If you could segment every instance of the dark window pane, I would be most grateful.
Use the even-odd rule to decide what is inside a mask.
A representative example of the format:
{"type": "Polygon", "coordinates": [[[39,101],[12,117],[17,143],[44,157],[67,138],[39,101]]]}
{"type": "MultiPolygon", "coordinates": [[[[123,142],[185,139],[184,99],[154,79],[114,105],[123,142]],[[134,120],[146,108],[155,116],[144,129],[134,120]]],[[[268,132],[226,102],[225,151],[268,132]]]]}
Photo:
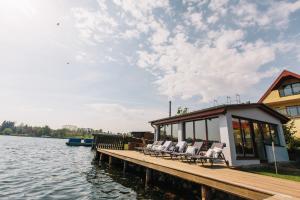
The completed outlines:
{"type": "Polygon", "coordinates": [[[247,120],[241,120],[242,134],[243,132],[244,138],[244,151],[246,156],[254,156],[254,151],[252,139],[250,126],[250,122],[247,120]]]}
{"type": "Polygon", "coordinates": [[[201,141],[206,140],[206,131],[205,120],[201,120],[199,121],[195,121],[195,140],[197,141],[201,141]]]}
{"type": "Polygon", "coordinates": [[[166,136],[169,141],[171,138],[171,125],[166,125],[166,136]]]}
{"type": "Polygon", "coordinates": [[[291,85],[288,85],[284,86],[284,96],[288,96],[294,94],[292,93],[292,89],[291,85]]]}
{"type": "Polygon", "coordinates": [[[233,131],[235,143],[236,151],[237,156],[244,156],[243,145],[243,141],[241,131],[240,122],[239,124],[239,119],[233,118],[232,121],[233,131]]]}
{"type": "Polygon", "coordinates": [[[185,139],[187,143],[192,143],[194,141],[193,132],[193,122],[186,122],[185,125],[185,139]]]}
{"type": "Polygon", "coordinates": [[[264,123],[262,125],[262,130],[264,138],[264,142],[267,144],[271,144],[271,139],[269,125],[264,123]]]}
{"type": "Polygon", "coordinates": [[[280,113],[284,115],[288,115],[287,112],[286,108],[276,108],[276,112],[277,111],[280,113]]]}
{"type": "Polygon", "coordinates": [[[210,119],[207,119],[208,135],[208,140],[211,141],[220,141],[220,133],[219,118],[214,118],[210,119]]]}
{"type": "Polygon", "coordinates": [[[254,122],[253,125],[254,132],[255,138],[256,148],[258,156],[261,160],[266,160],[265,150],[264,143],[262,136],[260,127],[258,123],[254,122]]]}
{"type": "Polygon", "coordinates": [[[295,94],[300,94],[300,83],[296,83],[292,85],[294,95],[295,94]]]}
{"type": "Polygon", "coordinates": [[[178,141],[178,124],[172,124],[172,133],[173,141],[178,141]]]}
{"type": "Polygon", "coordinates": [[[284,97],[285,96],[284,91],[283,89],[279,89],[279,93],[280,97],[284,97]]]}
{"type": "Polygon", "coordinates": [[[298,116],[299,115],[297,106],[289,106],[291,107],[287,107],[287,112],[289,116],[298,116]]]}
{"type": "Polygon", "coordinates": [[[271,135],[275,145],[280,145],[278,134],[277,130],[277,126],[275,125],[270,125],[270,127],[271,135]]]}
{"type": "Polygon", "coordinates": [[[159,133],[159,140],[165,140],[166,138],[166,131],[165,126],[160,126],[159,133]]]}

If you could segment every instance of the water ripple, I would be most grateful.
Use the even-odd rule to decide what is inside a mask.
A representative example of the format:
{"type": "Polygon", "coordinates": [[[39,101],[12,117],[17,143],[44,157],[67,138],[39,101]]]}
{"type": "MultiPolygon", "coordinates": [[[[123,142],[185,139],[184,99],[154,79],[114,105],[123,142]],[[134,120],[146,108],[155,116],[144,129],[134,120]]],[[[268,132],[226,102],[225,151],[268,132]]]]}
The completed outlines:
{"type": "Polygon", "coordinates": [[[145,190],[140,178],[132,174],[124,177],[121,170],[109,169],[105,166],[100,167],[91,165],[93,154],[89,148],[85,147],[69,147],[65,145],[66,140],[59,139],[39,138],[0,136],[0,199],[28,199],[33,200],[44,199],[42,200],[63,199],[98,200],[105,199],[162,199],[164,194],[160,189],[145,190]]]}

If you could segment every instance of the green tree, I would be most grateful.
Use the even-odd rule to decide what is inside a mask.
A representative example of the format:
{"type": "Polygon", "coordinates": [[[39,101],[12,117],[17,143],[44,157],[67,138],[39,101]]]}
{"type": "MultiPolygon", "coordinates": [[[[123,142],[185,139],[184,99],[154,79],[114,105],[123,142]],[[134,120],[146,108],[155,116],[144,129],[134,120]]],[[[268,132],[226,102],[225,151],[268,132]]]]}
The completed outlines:
{"type": "Polygon", "coordinates": [[[9,121],[3,121],[1,125],[0,131],[3,131],[7,128],[9,128],[13,131],[15,131],[15,122],[9,121]]]}
{"type": "Polygon", "coordinates": [[[288,148],[289,150],[293,150],[296,146],[296,141],[295,136],[294,136],[297,131],[296,132],[295,127],[294,120],[291,121],[291,122],[284,125],[283,126],[283,131],[285,136],[285,140],[288,148]]]}
{"type": "Polygon", "coordinates": [[[181,106],[179,107],[178,107],[177,111],[177,115],[180,115],[188,113],[188,108],[186,107],[182,108],[181,106]]]}
{"type": "Polygon", "coordinates": [[[10,128],[6,128],[1,132],[5,135],[9,135],[13,134],[13,130],[10,128]]]}

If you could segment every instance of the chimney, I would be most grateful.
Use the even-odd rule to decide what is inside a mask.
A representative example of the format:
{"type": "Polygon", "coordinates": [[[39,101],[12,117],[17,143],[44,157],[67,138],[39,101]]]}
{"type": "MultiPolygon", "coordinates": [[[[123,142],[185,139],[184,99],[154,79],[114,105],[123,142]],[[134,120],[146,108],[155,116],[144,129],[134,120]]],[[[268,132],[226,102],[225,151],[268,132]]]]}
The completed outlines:
{"type": "Polygon", "coordinates": [[[171,117],[171,115],[172,103],[173,102],[169,101],[169,117],[171,117]]]}

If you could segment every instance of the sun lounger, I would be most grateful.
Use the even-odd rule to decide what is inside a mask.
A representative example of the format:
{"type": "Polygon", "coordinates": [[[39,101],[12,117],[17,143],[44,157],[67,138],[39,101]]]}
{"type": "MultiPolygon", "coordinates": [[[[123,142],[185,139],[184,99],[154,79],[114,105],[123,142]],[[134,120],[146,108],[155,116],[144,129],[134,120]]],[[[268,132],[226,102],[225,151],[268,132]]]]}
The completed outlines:
{"type": "Polygon", "coordinates": [[[151,155],[149,154],[164,143],[164,141],[156,141],[152,144],[149,144],[144,148],[143,153],[146,155],[151,155]]]}
{"type": "Polygon", "coordinates": [[[171,158],[173,159],[175,157],[180,157],[181,159],[185,158],[186,159],[191,156],[195,155],[199,155],[198,154],[200,151],[203,145],[203,142],[193,142],[195,143],[191,146],[189,146],[183,151],[176,152],[172,153],[171,158]]]}
{"type": "Polygon", "coordinates": [[[222,151],[225,146],[225,144],[223,143],[213,143],[211,147],[209,148],[205,154],[202,154],[191,156],[191,159],[195,161],[197,160],[201,160],[200,161],[203,166],[205,162],[209,162],[211,165],[212,166],[215,162],[222,161],[228,166],[229,164],[227,160],[226,160],[224,155],[222,151]]]}
{"type": "Polygon", "coordinates": [[[147,144],[146,146],[142,147],[135,147],[134,149],[140,152],[144,152],[144,150],[149,149],[154,145],[155,145],[160,141],[155,141],[151,144],[147,144]]]}
{"type": "Polygon", "coordinates": [[[154,155],[157,156],[163,152],[161,151],[164,151],[169,150],[172,145],[172,141],[166,141],[162,144],[164,145],[155,146],[151,152],[150,150],[150,155],[154,155]]]}

